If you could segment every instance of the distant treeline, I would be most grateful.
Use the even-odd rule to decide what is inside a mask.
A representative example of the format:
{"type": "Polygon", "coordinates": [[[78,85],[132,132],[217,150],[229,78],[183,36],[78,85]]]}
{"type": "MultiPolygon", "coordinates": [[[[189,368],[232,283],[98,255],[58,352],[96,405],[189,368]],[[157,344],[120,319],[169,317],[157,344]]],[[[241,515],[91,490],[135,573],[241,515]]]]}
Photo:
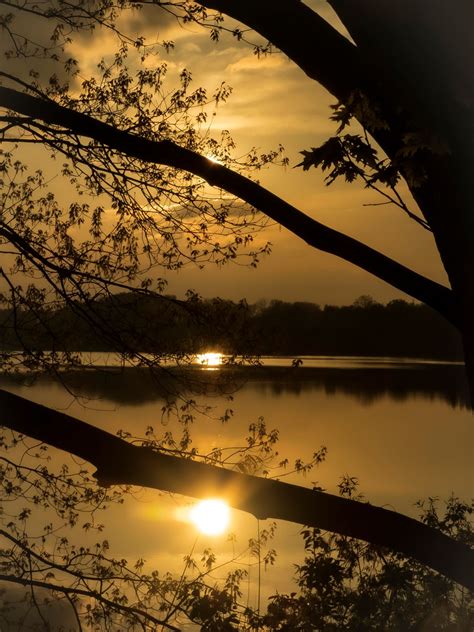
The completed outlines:
{"type": "Polygon", "coordinates": [[[171,297],[156,297],[123,293],[87,304],[77,303],[55,310],[22,311],[0,310],[0,348],[7,350],[26,348],[47,350],[104,351],[140,350],[167,354],[182,353],[197,353],[211,349],[233,354],[258,355],[358,355],[422,357],[454,360],[462,358],[461,342],[456,330],[439,315],[427,306],[396,299],[384,305],[367,296],[360,297],[350,306],[319,305],[307,302],[260,301],[254,304],[217,299],[206,300],[193,298],[183,302],[171,297]]]}

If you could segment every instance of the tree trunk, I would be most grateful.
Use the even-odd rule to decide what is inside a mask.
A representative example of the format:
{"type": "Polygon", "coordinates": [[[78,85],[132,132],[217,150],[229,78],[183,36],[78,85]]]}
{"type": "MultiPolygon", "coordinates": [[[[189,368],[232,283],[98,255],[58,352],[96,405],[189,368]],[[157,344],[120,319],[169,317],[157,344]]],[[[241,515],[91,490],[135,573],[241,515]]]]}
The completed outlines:
{"type": "Polygon", "coordinates": [[[474,176],[473,160],[468,154],[466,142],[458,142],[452,150],[441,155],[430,153],[425,157],[426,179],[420,186],[412,189],[413,196],[432,228],[435,241],[451,287],[458,317],[457,325],[463,340],[466,374],[470,390],[471,407],[474,403],[474,188],[472,184],[474,176]]]}
{"type": "Polygon", "coordinates": [[[471,410],[474,410],[474,286],[474,282],[470,288],[466,288],[466,292],[462,298],[461,306],[460,310],[462,319],[461,330],[463,345],[466,375],[469,389],[471,410]]]}

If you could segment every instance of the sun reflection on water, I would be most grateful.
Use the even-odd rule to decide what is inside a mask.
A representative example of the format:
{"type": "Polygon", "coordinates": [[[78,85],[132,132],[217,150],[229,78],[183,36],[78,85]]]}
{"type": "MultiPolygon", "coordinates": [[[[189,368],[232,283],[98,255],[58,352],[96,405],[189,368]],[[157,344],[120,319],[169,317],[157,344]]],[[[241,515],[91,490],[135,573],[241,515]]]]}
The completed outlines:
{"type": "Polygon", "coordinates": [[[196,363],[204,367],[213,368],[217,367],[222,365],[223,359],[223,354],[219,352],[205,352],[207,353],[197,354],[196,359],[196,363]]]}
{"type": "Polygon", "coordinates": [[[229,524],[230,516],[229,506],[224,501],[217,499],[208,499],[201,501],[192,508],[190,512],[190,519],[201,533],[208,535],[218,535],[223,533],[229,524]]]}

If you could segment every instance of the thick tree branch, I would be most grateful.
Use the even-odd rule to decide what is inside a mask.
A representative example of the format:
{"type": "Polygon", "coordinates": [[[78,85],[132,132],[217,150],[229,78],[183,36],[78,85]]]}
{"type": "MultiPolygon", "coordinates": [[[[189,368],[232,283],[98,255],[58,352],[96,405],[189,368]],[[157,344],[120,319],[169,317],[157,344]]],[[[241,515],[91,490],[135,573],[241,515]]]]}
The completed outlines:
{"type": "Polygon", "coordinates": [[[215,495],[226,498],[231,506],[251,513],[260,519],[273,518],[315,527],[363,540],[379,546],[387,547],[417,560],[474,591],[474,551],[465,545],[456,541],[416,520],[395,512],[321,492],[278,481],[238,473],[218,467],[138,447],[82,421],[32,402],[0,389],[0,421],[4,426],[82,458],[97,467],[96,477],[101,485],[123,484],[145,486],[198,498],[215,495]]]}
{"type": "MultiPolygon", "coordinates": [[[[386,83],[381,80],[386,75],[374,71],[374,59],[366,56],[362,50],[339,32],[315,11],[299,0],[279,0],[278,4],[271,0],[260,0],[258,4],[250,0],[198,0],[199,4],[221,12],[253,29],[265,38],[286,55],[310,78],[318,82],[341,102],[346,103],[355,92],[361,92],[379,105],[382,98],[384,105],[391,104],[392,93],[388,94],[386,83]]],[[[388,117],[391,127],[389,132],[383,129],[371,130],[373,136],[387,154],[393,158],[400,146],[401,136],[396,117],[390,117],[390,108],[383,113],[388,117]]],[[[359,121],[365,127],[366,121],[359,121]]]]}
{"type": "Polygon", "coordinates": [[[90,138],[127,155],[145,161],[185,170],[238,197],[267,215],[315,248],[335,255],[363,269],[400,290],[436,309],[457,327],[459,319],[456,304],[451,290],[415,272],[375,250],[348,236],[318,222],[253,181],[188,149],[183,148],[168,140],[153,141],[122,131],[89,116],[66,108],[55,103],[0,86],[0,106],[32,118],[41,120],[51,125],[60,126],[73,133],[90,138]]]}
{"type": "Polygon", "coordinates": [[[299,0],[261,0],[257,3],[252,0],[198,0],[199,4],[218,11],[235,19],[256,31],[284,53],[302,69],[308,77],[320,83],[340,101],[345,101],[354,89],[359,88],[367,75],[362,65],[358,49],[317,13],[299,0]]]}
{"type": "MultiPolygon", "coordinates": [[[[380,111],[389,128],[370,129],[371,134],[390,159],[396,160],[403,145],[406,133],[418,129],[423,133],[427,130],[450,145],[450,156],[430,155],[425,167],[429,178],[427,184],[412,190],[422,212],[434,231],[441,217],[449,214],[451,203],[442,202],[441,213],[433,212],[433,204],[425,203],[433,184],[451,172],[453,177],[461,173],[464,180],[472,179],[473,100],[474,94],[470,61],[474,50],[473,40],[469,31],[474,17],[474,4],[465,0],[449,3],[439,0],[359,0],[327,0],[355,41],[354,45],[314,11],[299,0],[260,0],[257,4],[251,0],[198,0],[201,5],[219,11],[257,31],[291,59],[309,77],[318,82],[344,104],[352,93],[361,92],[368,98],[375,111],[380,111]]],[[[441,231],[435,230],[435,237],[449,275],[449,267],[441,233],[445,228],[441,224],[441,231]]],[[[359,121],[365,128],[368,122],[359,117],[359,121]]],[[[449,190],[448,201],[453,197],[449,190]]]]}

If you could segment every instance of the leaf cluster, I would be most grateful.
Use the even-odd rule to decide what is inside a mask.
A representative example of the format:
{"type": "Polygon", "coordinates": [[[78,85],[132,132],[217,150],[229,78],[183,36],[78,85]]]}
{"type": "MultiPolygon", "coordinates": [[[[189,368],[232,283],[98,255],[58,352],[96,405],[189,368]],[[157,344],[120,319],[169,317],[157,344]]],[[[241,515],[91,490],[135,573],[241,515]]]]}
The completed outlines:
{"type": "MultiPolygon", "coordinates": [[[[325,533],[318,529],[303,529],[302,534],[306,553],[304,563],[296,567],[296,575],[299,591],[286,595],[274,595],[271,599],[264,621],[270,630],[328,630],[354,632],[361,630],[394,632],[430,630],[451,632],[471,629],[474,621],[474,602],[472,594],[420,564],[387,550],[346,537],[325,533]]],[[[472,506],[453,497],[447,502],[444,516],[440,515],[435,501],[429,501],[428,506],[421,503],[423,521],[457,539],[473,544],[473,532],[471,520],[472,506]]],[[[340,492],[345,497],[362,499],[357,493],[357,480],[345,476],[340,483],[340,492]]]]}

